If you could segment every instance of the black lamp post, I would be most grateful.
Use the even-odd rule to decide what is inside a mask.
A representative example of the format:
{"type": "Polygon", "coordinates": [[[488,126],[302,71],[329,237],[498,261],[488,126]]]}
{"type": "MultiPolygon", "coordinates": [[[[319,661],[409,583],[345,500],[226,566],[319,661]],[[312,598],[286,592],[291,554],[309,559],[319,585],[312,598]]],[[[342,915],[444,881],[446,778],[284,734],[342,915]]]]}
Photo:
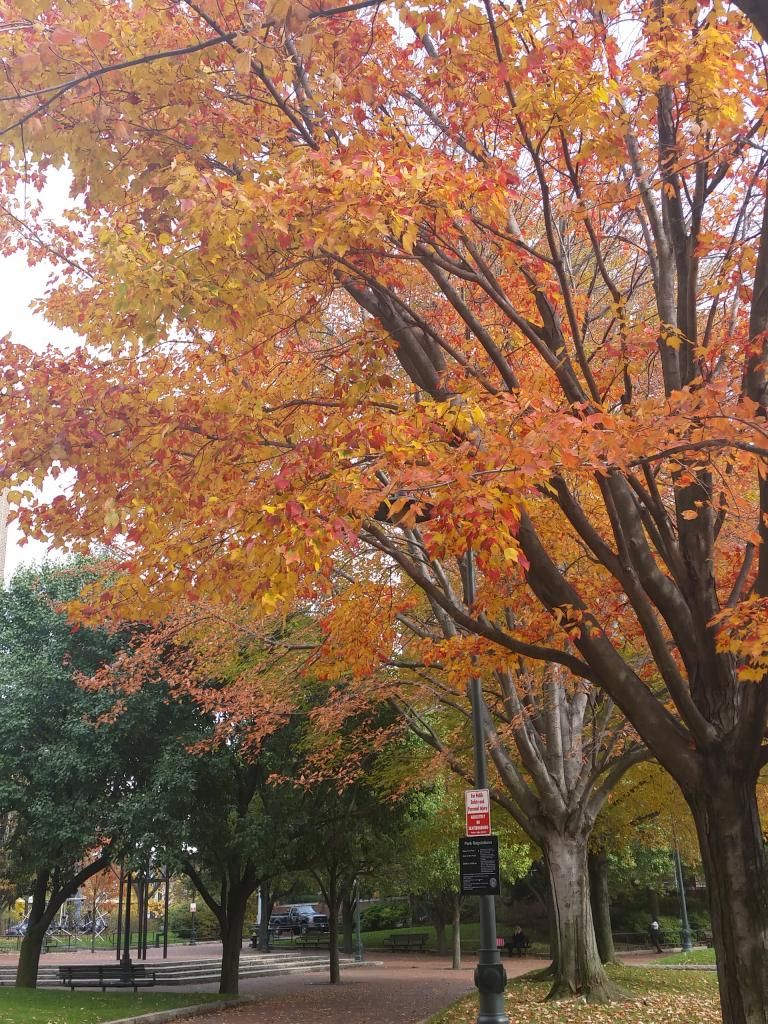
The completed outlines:
{"type": "Polygon", "coordinates": [[[132,962],[130,951],[131,931],[131,900],[132,880],[131,873],[129,870],[126,875],[126,890],[124,908],[124,945],[120,962],[123,965],[130,966],[132,962]]]}

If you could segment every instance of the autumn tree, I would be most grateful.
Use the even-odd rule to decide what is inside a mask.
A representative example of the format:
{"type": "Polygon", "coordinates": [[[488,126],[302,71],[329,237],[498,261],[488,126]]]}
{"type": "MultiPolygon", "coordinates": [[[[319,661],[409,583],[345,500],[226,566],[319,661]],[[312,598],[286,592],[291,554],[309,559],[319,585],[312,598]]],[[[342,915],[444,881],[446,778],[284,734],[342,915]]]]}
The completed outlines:
{"type": "MultiPolygon", "coordinates": [[[[523,657],[557,665],[605,690],[680,786],[696,820],[710,892],[723,1013],[728,1024],[764,1024],[768,1010],[768,872],[754,789],[766,754],[768,553],[765,340],[768,323],[768,234],[763,120],[766,91],[763,44],[735,8],[674,2],[526,5],[425,0],[326,7],[318,3],[112,5],[108,26],[95,0],[72,6],[10,4],[0,52],[4,65],[5,237],[53,259],[56,277],[45,305],[52,320],[78,330],[97,351],[41,355],[7,345],[3,408],[4,476],[28,533],[82,546],[97,537],[127,541],[126,575],[113,596],[161,614],[171,596],[206,591],[270,611],[300,596],[328,595],[343,551],[362,539],[380,559],[383,607],[393,563],[501,664],[523,657]],[[78,200],[63,224],[48,224],[32,190],[66,163],[78,200]],[[478,596],[469,606],[452,583],[450,570],[471,548],[478,554],[478,596]],[[523,592],[557,628],[547,643],[514,610],[523,592]],[[68,499],[23,491],[64,469],[72,475],[68,499]]],[[[761,5],[743,0],[743,11],[764,29],[761,5]]],[[[383,623],[359,630],[375,645],[383,623]]]]}
{"type": "MultiPolygon", "coordinates": [[[[602,968],[593,926],[587,858],[595,821],[613,791],[628,770],[648,755],[611,700],[583,679],[573,679],[562,666],[548,665],[542,669],[522,661],[501,667],[491,659],[484,674],[490,681],[485,690],[484,729],[495,772],[491,795],[542,852],[545,859],[555,923],[553,957],[554,981],[550,998],[580,993],[593,1002],[610,998],[613,989],[602,968]]],[[[413,608],[400,622],[419,637],[419,647],[412,642],[404,657],[392,656],[398,675],[398,705],[414,730],[469,787],[473,785],[470,709],[465,693],[467,678],[482,669],[484,660],[471,643],[462,651],[455,630],[441,637],[438,618],[419,616],[413,608]]]]}

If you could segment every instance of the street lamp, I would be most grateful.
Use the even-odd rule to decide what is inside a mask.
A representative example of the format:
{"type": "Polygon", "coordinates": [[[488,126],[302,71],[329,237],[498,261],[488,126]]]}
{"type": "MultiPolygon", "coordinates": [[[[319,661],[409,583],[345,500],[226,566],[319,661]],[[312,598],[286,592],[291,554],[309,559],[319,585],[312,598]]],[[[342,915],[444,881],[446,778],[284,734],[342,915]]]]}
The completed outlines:
{"type": "Polygon", "coordinates": [[[681,860],[676,841],[674,841],[673,854],[675,869],[675,877],[679,895],[682,921],[681,941],[682,951],[686,952],[692,949],[691,935],[687,910],[687,906],[681,860]]]}
{"type": "Polygon", "coordinates": [[[191,924],[191,938],[190,945],[196,945],[196,911],[197,909],[196,902],[190,902],[191,924]]]}
{"type": "MultiPolygon", "coordinates": [[[[476,1024],[509,1024],[509,1019],[504,1009],[504,991],[506,984],[506,974],[496,942],[495,896],[491,895],[478,895],[480,918],[480,946],[474,980],[479,993],[480,1010],[476,1024]]],[[[471,676],[469,683],[469,692],[471,704],[475,782],[476,789],[488,789],[488,780],[483,723],[484,702],[480,676],[471,676]]],[[[472,550],[468,549],[465,561],[464,583],[465,601],[469,608],[475,602],[475,583],[474,560],[472,550]]]]}
{"type": "Polygon", "coordinates": [[[131,909],[132,879],[131,872],[128,871],[125,878],[126,890],[125,898],[124,923],[124,946],[120,963],[125,966],[130,966],[132,962],[130,951],[131,933],[131,909]]]}

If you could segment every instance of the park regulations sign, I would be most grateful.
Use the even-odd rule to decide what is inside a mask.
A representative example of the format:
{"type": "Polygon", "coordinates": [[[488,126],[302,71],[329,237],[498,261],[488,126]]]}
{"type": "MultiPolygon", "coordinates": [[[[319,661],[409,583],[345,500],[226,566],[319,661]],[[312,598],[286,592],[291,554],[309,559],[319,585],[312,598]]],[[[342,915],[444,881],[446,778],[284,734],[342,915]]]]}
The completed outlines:
{"type": "Polygon", "coordinates": [[[490,794],[488,789],[465,790],[465,807],[466,825],[465,832],[467,836],[486,836],[491,834],[491,823],[490,794]]]}
{"type": "Polygon", "coordinates": [[[499,895],[500,883],[498,840],[496,835],[491,836],[465,837],[459,838],[460,885],[461,893],[469,895],[499,895]]]}

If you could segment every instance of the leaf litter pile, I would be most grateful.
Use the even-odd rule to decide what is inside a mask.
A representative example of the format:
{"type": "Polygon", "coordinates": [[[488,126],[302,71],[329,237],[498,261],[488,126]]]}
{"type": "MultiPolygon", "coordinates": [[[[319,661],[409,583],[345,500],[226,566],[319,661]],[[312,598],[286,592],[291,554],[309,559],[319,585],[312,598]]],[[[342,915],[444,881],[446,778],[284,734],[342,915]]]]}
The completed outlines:
{"type": "MultiPolygon", "coordinates": [[[[610,968],[611,978],[627,993],[627,1001],[603,1005],[588,1004],[580,999],[556,1002],[544,1002],[549,986],[546,982],[532,981],[525,977],[511,981],[507,988],[506,1009],[514,1024],[692,1024],[722,1024],[716,977],[714,973],[628,968],[610,968]]],[[[477,997],[473,994],[431,1018],[429,1024],[474,1024],[477,1016],[477,997]]]]}

